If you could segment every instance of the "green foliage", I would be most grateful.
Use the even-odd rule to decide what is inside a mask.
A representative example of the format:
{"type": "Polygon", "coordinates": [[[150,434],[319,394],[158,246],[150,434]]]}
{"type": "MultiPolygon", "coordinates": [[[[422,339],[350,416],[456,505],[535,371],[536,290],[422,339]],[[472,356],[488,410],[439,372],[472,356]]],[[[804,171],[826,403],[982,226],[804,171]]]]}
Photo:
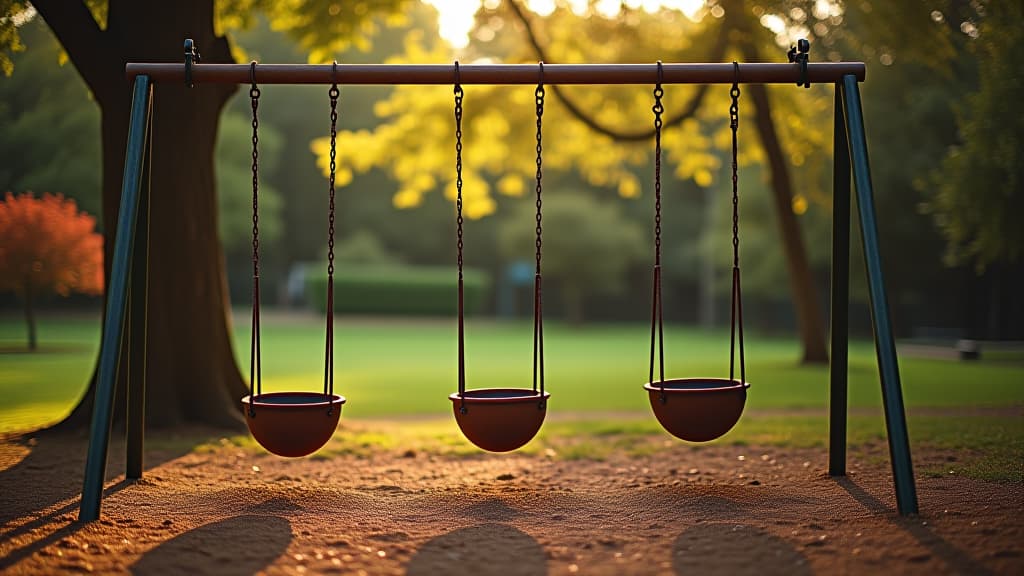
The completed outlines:
{"type": "MultiPolygon", "coordinates": [[[[252,223],[252,175],[251,120],[237,113],[229,113],[222,116],[216,149],[218,201],[220,238],[225,250],[229,252],[246,252],[251,243],[252,223]]],[[[272,242],[281,237],[283,232],[282,214],[283,202],[279,191],[262,177],[259,184],[259,230],[261,239],[272,242]]],[[[282,147],[280,134],[271,126],[261,124],[259,136],[260,175],[273,172],[279,160],[282,147]]]]}
{"type": "MultiPolygon", "coordinates": [[[[570,316],[575,321],[583,321],[583,298],[587,293],[616,294],[624,288],[625,274],[631,267],[649,256],[649,249],[641,225],[625,218],[619,201],[598,201],[591,195],[573,191],[555,191],[544,196],[543,227],[544,231],[543,276],[557,281],[570,316]]],[[[499,230],[499,244],[502,254],[508,259],[533,260],[536,222],[534,202],[519,202],[513,215],[501,222],[499,230]]]]}
{"type": "Polygon", "coordinates": [[[1024,95],[1024,61],[1020,57],[1024,49],[1024,9],[1019,2],[994,2],[987,5],[987,13],[971,46],[979,74],[978,90],[967,96],[958,116],[960,144],[951,150],[936,179],[933,199],[929,207],[948,241],[948,259],[953,263],[972,261],[980,269],[996,261],[1018,261],[1024,253],[1024,229],[1019,220],[1024,211],[1024,118],[1020,111],[1020,103],[1024,95]]]}
{"type": "Polygon", "coordinates": [[[334,248],[335,262],[343,266],[347,264],[395,265],[400,263],[399,259],[389,252],[378,237],[367,229],[359,229],[336,243],[334,248]]]}
{"type": "Polygon", "coordinates": [[[336,54],[352,47],[362,51],[368,51],[372,45],[371,39],[385,26],[397,26],[406,22],[405,14],[413,0],[351,0],[347,1],[327,0],[219,0],[217,4],[217,29],[221,33],[251,26],[255,19],[255,15],[261,13],[267,17],[275,30],[285,31],[306,51],[310,62],[321,63],[333,61],[336,54]]]}
{"type": "Polygon", "coordinates": [[[59,193],[76,200],[82,209],[92,214],[100,215],[100,116],[98,108],[92,103],[90,94],[72,66],[57,66],[60,46],[41,19],[36,18],[19,27],[20,36],[29,50],[14,55],[15,72],[0,82],[0,157],[0,190],[29,190],[59,193]]]}
{"type": "Polygon", "coordinates": [[[19,24],[26,16],[27,2],[15,0],[0,0],[0,70],[6,76],[10,76],[14,69],[14,54],[25,50],[25,46],[19,33],[19,24]]]}
{"type": "MultiPolygon", "coordinates": [[[[426,316],[451,316],[457,313],[457,272],[454,268],[440,267],[378,266],[337,266],[334,275],[334,308],[336,312],[347,313],[426,316]]],[[[474,270],[464,270],[465,311],[468,316],[478,313],[484,303],[490,284],[490,278],[485,272],[474,270]]],[[[307,274],[307,297],[317,311],[326,311],[326,297],[327,279],[325,270],[307,274]]]]}

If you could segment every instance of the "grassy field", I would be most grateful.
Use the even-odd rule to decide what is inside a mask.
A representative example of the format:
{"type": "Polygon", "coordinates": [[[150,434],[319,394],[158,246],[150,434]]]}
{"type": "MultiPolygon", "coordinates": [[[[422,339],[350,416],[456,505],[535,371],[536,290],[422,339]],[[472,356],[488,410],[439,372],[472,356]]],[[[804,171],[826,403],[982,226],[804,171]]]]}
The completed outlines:
{"type": "MultiPolygon", "coordinates": [[[[454,321],[340,319],[336,326],[336,388],[349,399],[344,418],[357,420],[416,415],[446,417],[451,410],[447,395],[456,389],[456,335],[454,321]]],[[[591,326],[581,329],[552,324],[545,330],[547,387],[552,393],[551,422],[544,430],[551,435],[576,430],[602,437],[614,429],[626,436],[657,431],[641,386],[648,372],[649,327],[637,325],[591,326]]],[[[1009,414],[971,413],[996,407],[1018,408],[1024,404],[1024,361],[1005,355],[997,359],[967,362],[945,359],[900,357],[900,368],[913,439],[942,445],[998,448],[1002,459],[1018,458],[1024,449],[1024,423],[1012,409],[1009,414]]],[[[40,324],[41,351],[33,354],[23,352],[24,328],[17,317],[0,320],[0,433],[37,427],[62,417],[76,402],[92,369],[98,346],[99,330],[96,317],[45,317],[40,324]]],[[[732,442],[821,446],[825,438],[828,368],[799,366],[796,341],[748,335],[747,370],[750,383],[748,415],[730,436],[732,442]]],[[[323,329],[320,319],[310,316],[270,316],[264,318],[263,349],[265,387],[270,390],[318,390],[322,384],[323,329]]],[[[532,349],[531,324],[478,321],[467,325],[467,376],[470,387],[526,387],[531,385],[532,349]]],[[[727,376],[729,349],[727,332],[673,327],[666,330],[667,376],[727,376]]],[[[850,348],[851,440],[878,438],[884,433],[880,390],[872,343],[858,340],[850,348]]],[[[247,366],[249,331],[244,318],[237,322],[235,344],[240,364],[247,366]]]]}

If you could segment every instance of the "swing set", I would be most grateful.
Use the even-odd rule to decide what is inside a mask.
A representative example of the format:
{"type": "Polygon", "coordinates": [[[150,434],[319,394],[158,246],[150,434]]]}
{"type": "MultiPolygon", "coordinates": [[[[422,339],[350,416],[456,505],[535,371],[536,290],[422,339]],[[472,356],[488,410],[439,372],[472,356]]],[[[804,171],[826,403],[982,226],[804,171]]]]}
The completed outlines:
{"type": "Polygon", "coordinates": [[[542,248],[543,121],[545,84],[608,85],[653,84],[655,143],[654,253],[650,365],[646,388],[655,417],[670,434],[690,442],[710,441],[728,432],[741,417],[750,384],[746,381],[739,254],[739,206],[737,153],[740,84],[794,83],[800,86],[828,82],[835,86],[829,429],[829,475],[846,474],[846,440],[851,172],[855,185],[871,303],[872,318],[898,512],[914,514],[918,508],[895,348],[882,274],[878,236],[859,89],[867,71],[863,62],[809,63],[806,39],[790,52],[790,64],[697,63],[615,64],[552,64],[392,65],[201,64],[192,39],[187,39],[184,63],[127,63],[126,72],[134,87],[120,207],[79,517],[82,522],[99,518],[114,400],[114,389],[122,357],[128,366],[127,479],[142,478],[143,452],[146,338],[149,196],[149,166],[154,82],[249,84],[252,113],[253,263],[250,393],[240,400],[252,436],[271,453],[289,457],[307,456],[324,445],[335,431],[346,399],[334,391],[333,316],[336,145],[339,85],[454,85],[458,291],[458,390],[449,396],[458,427],[474,445],[494,453],[515,450],[531,440],[543,424],[551,394],[544,387],[542,248]],[[462,128],[464,89],[467,84],[536,85],[536,233],[532,388],[467,388],[463,288],[463,229],[462,128]],[[259,163],[258,112],[261,84],[327,84],[330,104],[330,148],[325,366],[322,392],[262,392],[261,379],[259,253],[259,163]],[[730,365],[728,378],[665,378],[661,275],[661,146],[664,84],[731,84],[729,118],[732,140],[732,267],[730,365]],[[122,356],[124,333],[135,334],[122,356]]]}

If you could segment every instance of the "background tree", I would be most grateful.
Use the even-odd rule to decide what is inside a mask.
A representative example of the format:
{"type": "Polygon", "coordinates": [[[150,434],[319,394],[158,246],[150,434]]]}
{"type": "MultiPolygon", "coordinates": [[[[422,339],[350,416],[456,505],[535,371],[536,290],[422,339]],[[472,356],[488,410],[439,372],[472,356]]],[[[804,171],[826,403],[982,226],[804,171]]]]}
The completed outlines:
{"type": "MultiPolygon", "coordinates": [[[[233,355],[230,339],[223,257],[217,231],[218,216],[213,161],[221,112],[236,86],[199,84],[195,89],[165,84],[157,86],[153,123],[151,254],[150,291],[147,423],[161,427],[188,420],[240,428],[241,420],[236,403],[246,389],[233,355]]],[[[21,44],[15,23],[31,17],[33,8],[46,21],[88,87],[101,112],[102,158],[102,205],[108,277],[120,193],[131,90],[123,78],[126,61],[180,61],[183,38],[194,38],[206,62],[233,62],[235,58],[224,31],[249,24],[258,10],[312,49],[310,58],[319,62],[353,42],[367,43],[378,25],[380,14],[398,14],[402,0],[368,0],[356,2],[321,0],[270,1],[238,0],[214,4],[213,0],[160,1],[156,2],[35,0],[30,6],[24,1],[0,0],[0,52],[7,57],[21,44]]],[[[72,426],[88,422],[94,393],[92,385],[65,423],[72,426]]],[[[115,419],[122,416],[124,386],[119,386],[115,419]]]]}
{"type": "Polygon", "coordinates": [[[91,96],[72,66],[61,63],[61,48],[40,18],[34,18],[17,28],[28,50],[13,55],[11,63],[17,65],[17,73],[0,79],[0,172],[0,190],[59,190],[68,198],[73,198],[82,210],[97,215],[101,212],[100,194],[101,178],[99,167],[101,161],[100,136],[100,112],[90,101],[91,96]]]}
{"type": "Polygon", "coordinates": [[[963,31],[973,39],[969,46],[977,62],[978,86],[957,109],[958,137],[936,177],[929,208],[948,243],[947,256],[950,263],[971,263],[981,270],[996,261],[1019,262],[1024,254],[1024,228],[1018,220],[1024,209],[1024,117],[1018,108],[1024,91],[1024,61],[1019,57],[1024,51],[1024,7],[1018,2],[986,2],[984,17],[976,24],[969,20],[963,22],[963,31]]]}
{"type": "MultiPolygon", "coordinates": [[[[480,9],[465,57],[509,62],[644,61],[723,61],[730,52],[735,58],[759,62],[765,46],[782,55],[770,30],[755,18],[767,15],[764,8],[749,9],[743,2],[710,2],[689,18],[677,10],[648,11],[623,4],[614,13],[603,13],[594,5],[580,14],[562,3],[546,17],[529,16],[518,2],[508,1],[497,7],[480,9]]],[[[650,87],[551,87],[550,124],[559,127],[545,145],[548,166],[555,170],[574,170],[592,187],[614,187],[624,199],[641,195],[641,169],[650,169],[650,87]]],[[[374,131],[342,132],[340,142],[344,167],[358,171],[382,168],[401,183],[393,203],[400,208],[418,207],[425,193],[439,186],[448,198],[454,198],[451,164],[450,90],[400,87],[376,111],[386,120],[374,131]],[[404,139],[409,131],[432,134],[428,139],[404,139]]],[[[826,130],[804,121],[795,113],[786,115],[790,128],[776,128],[766,88],[752,86],[743,112],[763,145],[759,149],[745,142],[743,163],[762,162],[768,165],[772,192],[805,362],[826,362],[823,320],[806,251],[793,207],[795,199],[787,156],[807,154],[827,141],[826,130]]],[[[495,212],[497,195],[522,195],[533,168],[530,155],[516,152],[530,149],[530,89],[471,85],[466,96],[465,210],[469,218],[482,218],[495,212]]],[[[727,137],[723,120],[726,109],[705,105],[707,101],[727,102],[727,87],[669,86],[666,100],[669,111],[665,136],[666,157],[680,180],[691,180],[701,187],[715,186],[727,137]]],[[[435,62],[445,56],[444,48],[425,42],[408,44],[404,59],[435,62]]],[[[785,26],[792,10],[775,17],[785,26]]]]}
{"type": "Polygon", "coordinates": [[[94,295],[102,294],[103,286],[102,263],[102,236],[95,231],[95,218],[79,210],[74,200],[66,199],[61,195],[44,194],[41,198],[35,198],[29,192],[16,196],[8,192],[0,205],[0,292],[13,291],[24,301],[29,351],[37,349],[37,333],[33,306],[35,298],[41,294],[52,293],[67,296],[73,292],[94,295]]]}

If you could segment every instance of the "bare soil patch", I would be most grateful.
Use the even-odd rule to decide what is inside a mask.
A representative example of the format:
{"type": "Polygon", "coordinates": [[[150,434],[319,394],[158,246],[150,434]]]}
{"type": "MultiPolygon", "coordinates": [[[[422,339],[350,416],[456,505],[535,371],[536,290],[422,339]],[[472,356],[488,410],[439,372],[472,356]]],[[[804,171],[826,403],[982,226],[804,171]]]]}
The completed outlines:
{"type": "MultiPolygon", "coordinates": [[[[818,449],[715,445],[698,448],[673,442],[651,456],[614,455],[602,461],[563,459],[556,453],[460,456],[396,449],[369,454],[286,460],[226,443],[210,450],[190,450],[210,432],[192,431],[178,439],[152,434],[145,479],[132,483],[123,481],[123,443],[114,442],[102,520],[84,525],[76,522],[86,442],[82,436],[15,437],[0,441],[0,572],[15,574],[74,572],[157,574],[627,574],[1023,574],[1024,570],[1024,492],[1020,483],[994,483],[958,477],[917,475],[921,515],[907,518],[897,515],[885,443],[862,446],[850,454],[850,476],[835,479],[826,474],[827,453],[818,449]]],[[[934,451],[914,454],[917,467],[941,465],[950,455],[934,451]]]]}

